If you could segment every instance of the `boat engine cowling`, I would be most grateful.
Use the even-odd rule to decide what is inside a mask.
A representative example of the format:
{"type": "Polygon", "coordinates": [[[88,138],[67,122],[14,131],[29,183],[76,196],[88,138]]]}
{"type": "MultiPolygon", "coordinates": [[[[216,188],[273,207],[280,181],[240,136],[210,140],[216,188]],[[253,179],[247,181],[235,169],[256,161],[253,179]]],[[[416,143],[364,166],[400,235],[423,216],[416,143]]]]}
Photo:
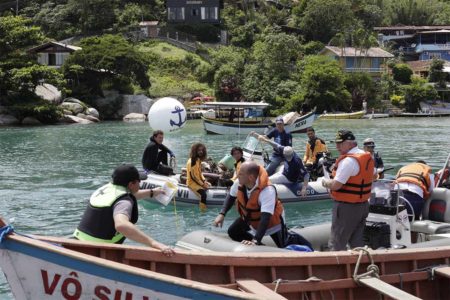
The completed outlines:
{"type": "Polygon", "coordinates": [[[384,248],[395,248],[397,249],[411,246],[411,235],[410,224],[406,207],[399,200],[398,191],[389,191],[382,193],[374,193],[370,200],[369,215],[366,222],[364,233],[365,243],[373,249],[384,248]]]}

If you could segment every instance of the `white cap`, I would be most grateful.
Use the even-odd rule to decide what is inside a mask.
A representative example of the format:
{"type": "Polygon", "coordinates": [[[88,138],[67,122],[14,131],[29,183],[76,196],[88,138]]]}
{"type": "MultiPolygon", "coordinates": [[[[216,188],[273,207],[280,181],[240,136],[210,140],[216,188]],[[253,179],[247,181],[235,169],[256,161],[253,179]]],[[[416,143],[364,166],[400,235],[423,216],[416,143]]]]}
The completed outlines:
{"type": "Polygon", "coordinates": [[[291,161],[293,157],[294,153],[294,151],[292,147],[288,146],[287,146],[285,147],[284,147],[283,151],[283,155],[287,161],[291,161]]]}
{"type": "Polygon", "coordinates": [[[363,141],[363,145],[366,146],[371,147],[375,147],[375,144],[373,139],[371,138],[367,138],[363,141]]]}

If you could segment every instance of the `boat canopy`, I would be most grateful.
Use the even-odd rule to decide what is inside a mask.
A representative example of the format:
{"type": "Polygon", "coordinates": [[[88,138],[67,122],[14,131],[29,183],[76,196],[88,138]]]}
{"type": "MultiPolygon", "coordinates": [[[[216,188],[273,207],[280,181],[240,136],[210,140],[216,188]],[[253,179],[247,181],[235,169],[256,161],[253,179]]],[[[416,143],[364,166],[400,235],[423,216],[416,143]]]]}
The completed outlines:
{"type": "Polygon", "coordinates": [[[214,108],[265,108],[269,106],[269,104],[264,102],[208,102],[203,104],[203,107],[214,108]]]}

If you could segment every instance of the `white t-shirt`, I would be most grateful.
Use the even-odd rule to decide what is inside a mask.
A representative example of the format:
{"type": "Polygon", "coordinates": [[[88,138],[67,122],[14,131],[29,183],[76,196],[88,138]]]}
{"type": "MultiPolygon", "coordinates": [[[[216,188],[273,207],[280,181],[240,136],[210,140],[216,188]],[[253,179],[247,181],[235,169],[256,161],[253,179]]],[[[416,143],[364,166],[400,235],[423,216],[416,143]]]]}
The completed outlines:
{"type": "MultiPolygon", "coordinates": [[[[351,176],[355,176],[359,173],[360,169],[359,164],[356,158],[351,157],[347,157],[340,161],[339,163],[335,178],[333,179],[340,183],[345,184],[351,176]]],[[[349,154],[365,153],[366,152],[362,150],[357,147],[353,148],[346,153],[349,154]]]]}
{"type": "MultiPolygon", "coordinates": [[[[407,190],[416,194],[423,198],[423,191],[421,187],[420,189],[420,186],[416,184],[407,182],[401,182],[397,184],[396,184],[394,188],[394,189],[407,190]]],[[[434,174],[430,174],[430,185],[428,189],[428,192],[431,193],[434,187],[434,174]]]]}
{"type": "MultiPolygon", "coordinates": [[[[276,197],[277,197],[275,188],[272,186],[268,186],[262,190],[259,195],[258,199],[258,203],[261,208],[261,213],[265,212],[269,213],[273,215],[275,208],[276,201],[276,197]]],[[[230,189],[230,196],[236,197],[238,192],[239,182],[240,181],[236,180],[230,189]]],[[[280,224],[267,229],[265,235],[270,235],[280,230],[282,225],[280,224]]],[[[248,190],[248,189],[244,187],[247,193],[247,196],[250,197],[251,193],[258,187],[259,183],[259,178],[257,178],[255,185],[252,189],[248,190]]],[[[250,225],[253,234],[256,233],[256,228],[254,228],[250,225]]],[[[282,214],[284,220],[284,210],[282,214]]]]}

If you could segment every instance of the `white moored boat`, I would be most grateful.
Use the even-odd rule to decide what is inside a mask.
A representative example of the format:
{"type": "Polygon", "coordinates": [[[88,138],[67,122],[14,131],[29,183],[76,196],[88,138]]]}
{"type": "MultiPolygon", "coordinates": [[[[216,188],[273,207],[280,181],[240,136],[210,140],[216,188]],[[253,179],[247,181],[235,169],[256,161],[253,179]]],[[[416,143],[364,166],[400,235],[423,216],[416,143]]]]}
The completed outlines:
{"type": "MultiPolygon", "coordinates": [[[[252,132],[263,134],[267,132],[274,123],[272,119],[264,116],[264,110],[270,105],[262,102],[209,102],[202,105],[206,108],[213,109],[216,115],[210,116],[202,116],[202,119],[205,131],[210,134],[216,134],[227,135],[231,134],[246,135],[252,132]]],[[[303,115],[294,112],[286,113],[283,117],[287,131],[295,133],[305,132],[308,127],[312,126],[315,116],[315,109],[307,114],[303,115]]]]}

